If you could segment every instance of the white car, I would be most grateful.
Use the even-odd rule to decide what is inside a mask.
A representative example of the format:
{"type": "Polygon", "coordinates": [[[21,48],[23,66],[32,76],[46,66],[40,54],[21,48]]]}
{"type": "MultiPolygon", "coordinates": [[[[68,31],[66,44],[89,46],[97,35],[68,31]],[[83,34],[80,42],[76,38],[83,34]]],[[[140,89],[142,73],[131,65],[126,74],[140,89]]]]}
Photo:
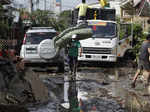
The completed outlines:
{"type": "Polygon", "coordinates": [[[44,66],[46,65],[53,64],[57,64],[59,67],[59,69],[63,69],[63,60],[61,60],[58,56],[56,59],[52,59],[46,60],[41,58],[38,53],[38,46],[40,43],[42,41],[46,39],[51,39],[57,35],[57,33],[53,28],[49,27],[33,27],[28,30],[27,31],[24,37],[23,43],[21,47],[20,56],[21,57],[24,59],[25,63],[25,64],[40,65],[44,66]]]}

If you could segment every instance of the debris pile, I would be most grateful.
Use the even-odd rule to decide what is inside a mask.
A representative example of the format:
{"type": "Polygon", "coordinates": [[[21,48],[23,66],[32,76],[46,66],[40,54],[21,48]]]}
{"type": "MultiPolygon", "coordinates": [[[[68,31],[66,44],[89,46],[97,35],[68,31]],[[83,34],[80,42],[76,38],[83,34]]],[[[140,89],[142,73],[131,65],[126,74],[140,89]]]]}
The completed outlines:
{"type": "Polygon", "coordinates": [[[41,82],[37,75],[30,69],[27,68],[23,69],[17,69],[18,62],[17,64],[14,64],[11,60],[7,59],[0,59],[0,104],[9,105],[16,104],[14,105],[20,104],[18,105],[24,104],[42,102],[44,102],[48,100],[48,90],[45,85],[41,82]]]}

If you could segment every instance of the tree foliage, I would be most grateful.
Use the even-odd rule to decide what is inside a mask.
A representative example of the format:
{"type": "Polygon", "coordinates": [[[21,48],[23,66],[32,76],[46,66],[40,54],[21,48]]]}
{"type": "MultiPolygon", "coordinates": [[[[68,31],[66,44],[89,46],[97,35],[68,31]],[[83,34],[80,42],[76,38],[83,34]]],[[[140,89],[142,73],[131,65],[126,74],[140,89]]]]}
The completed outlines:
{"type": "Polygon", "coordinates": [[[56,16],[53,12],[49,11],[37,10],[31,13],[33,14],[30,15],[30,19],[32,23],[32,26],[45,27],[52,27],[56,29],[56,30],[60,32],[67,28],[71,25],[71,12],[70,10],[61,12],[56,18],[56,16]]]}
{"type": "Polygon", "coordinates": [[[32,25],[35,26],[39,26],[46,27],[50,26],[50,21],[53,16],[54,13],[50,11],[46,11],[40,10],[39,9],[37,10],[32,12],[30,16],[31,22],[32,20],[32,25]]]}
{"type": "Polygon", "coordinates": [[[3,12],[3,8],[1,4],[0,5],[0,18],[2,16],[3,12]]]}
{"type": "Polygon", "coordinates": [[[64,11],[59,14],[57,18],[58,19],[52,18],[51,21],[51,26],[55,28],[56,30],[60,32],[64,30],[70,26],[71,24],[71,11],[69,10],[65,11],[64,11]]]}
{"type": "Polygon", "coordinates": [[[65,29],[69,27],[70,25],[71,27],[71,19],[72,21],[71,14],[71,10],[65,10],[67,11],[62,11],[64,12],[60,13],[59,18],[60,23],[62,23],[65,29]]]}
{"type": "Polygon", "coordinates": [[[138,57],[139,51],[140,48],[143,41],[145,40],[146,34],[143,33],[143,29],[141,25],[142,24],[134,24],[133,27],[133,51],[136,56],[137,57],[138,57]]]}

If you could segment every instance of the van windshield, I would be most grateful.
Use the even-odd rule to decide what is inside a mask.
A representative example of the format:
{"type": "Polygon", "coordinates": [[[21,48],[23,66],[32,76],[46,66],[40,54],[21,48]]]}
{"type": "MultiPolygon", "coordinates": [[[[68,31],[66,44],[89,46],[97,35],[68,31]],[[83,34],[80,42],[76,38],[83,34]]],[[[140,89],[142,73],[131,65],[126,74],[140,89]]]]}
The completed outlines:
{"type": "Polygon", "coordinates": [[[116,24],[114,23],[104,23],[106,24],[96,25],[98,24],[94,25],[89,25],[89,27],[93,29],[93,36],[91,37],[96,38],[114,38],[115,37],[117,33],[116,32],[116,24]]]}
{"type": "Polygon", "coordinates": [[[37,33],[27,33],[26,42],[28,44],[38,44],[43,40],[48,39],[52,39],[55,35],[56,37],[56,32],[37,32],[39,33],[35,32],[37,33]]]}

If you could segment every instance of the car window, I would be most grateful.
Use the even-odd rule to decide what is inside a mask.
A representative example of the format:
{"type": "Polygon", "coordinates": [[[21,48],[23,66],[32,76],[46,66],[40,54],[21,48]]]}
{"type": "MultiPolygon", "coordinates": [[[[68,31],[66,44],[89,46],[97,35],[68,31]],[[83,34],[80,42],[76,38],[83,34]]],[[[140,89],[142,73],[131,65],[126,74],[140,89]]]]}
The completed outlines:
{"type": "Polygon", "coordinates": [[[39,33],[35,32],[37,33],[27,33],[26,42],[26,44],[39,44],[42,40],[47,39],[52,39],[55,35],[56,37],[56,32],[37,32],[39,33]]]}

